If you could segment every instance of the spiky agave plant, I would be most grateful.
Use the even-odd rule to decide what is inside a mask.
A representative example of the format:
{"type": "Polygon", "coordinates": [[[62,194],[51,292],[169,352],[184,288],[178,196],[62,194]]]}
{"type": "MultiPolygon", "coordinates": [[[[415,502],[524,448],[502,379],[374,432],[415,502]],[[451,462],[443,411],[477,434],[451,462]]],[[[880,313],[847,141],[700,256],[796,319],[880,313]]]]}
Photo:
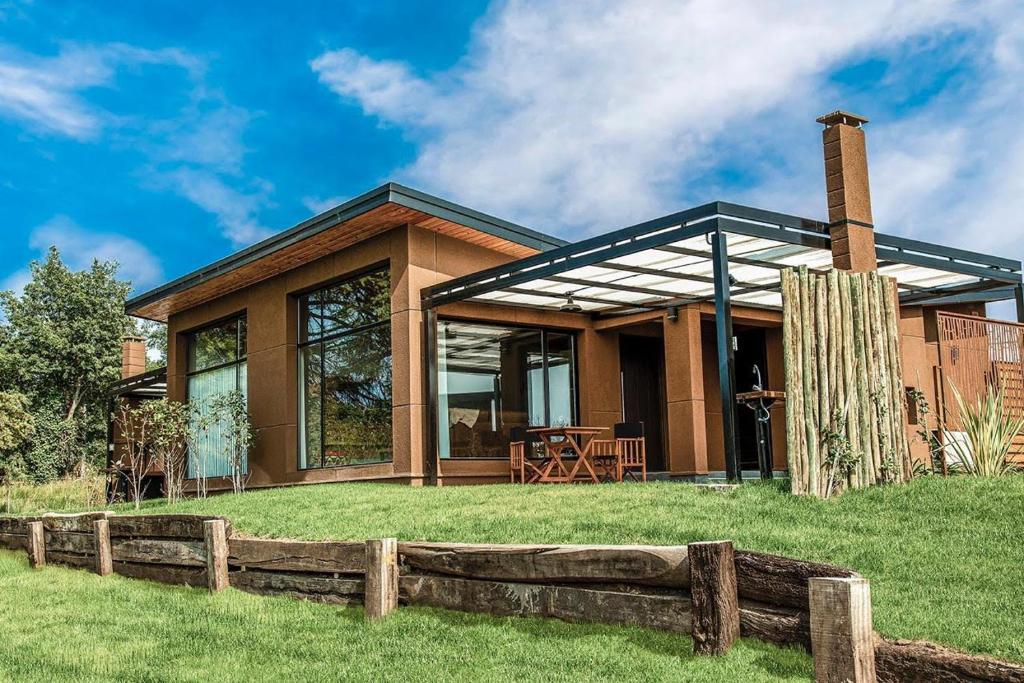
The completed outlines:
{"type": "Polygon", "coordinates": [[[1007,459],[1007,455],[1017,434],[1024,432],[1024,416],[1019,417],[1011,416],[1004,408],[1003,391],[1001,387],[997,390],[989,386],[985,394],[975,402],[966,401],[956,386],[951,386],[960,417],[961,425],[966,439],[951,439],[949,445],[957,456],[963,472],[977,476],[1000,476],[1008,473],[1015,468],[1007,459]]]}

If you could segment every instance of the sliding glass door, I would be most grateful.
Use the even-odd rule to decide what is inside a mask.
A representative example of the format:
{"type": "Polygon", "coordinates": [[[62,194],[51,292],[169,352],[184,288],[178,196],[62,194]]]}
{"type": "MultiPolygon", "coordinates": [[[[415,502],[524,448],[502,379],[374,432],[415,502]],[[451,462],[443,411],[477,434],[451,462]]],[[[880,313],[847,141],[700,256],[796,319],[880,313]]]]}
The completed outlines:
{"type": "Polygon", "coordinates": [[[577,409],[576,384],[575,339],[573,335],[549,330],[441,320],[438,325],[438,420],[439,452],[442,458],[505,457],[511,428],[550,425],[567,425],[575,422],[577,409]]]}

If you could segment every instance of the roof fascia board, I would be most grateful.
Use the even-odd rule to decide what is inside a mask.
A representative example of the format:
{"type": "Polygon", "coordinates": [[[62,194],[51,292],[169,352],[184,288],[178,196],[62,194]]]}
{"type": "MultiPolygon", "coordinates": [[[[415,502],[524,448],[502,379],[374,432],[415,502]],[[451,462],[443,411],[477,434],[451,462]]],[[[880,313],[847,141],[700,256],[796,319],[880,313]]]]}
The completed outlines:
{"type": "Polygon", "coordinates": [[[900,251],[915,251],[923,254],[951,258],[979,265],[991,266],[1017,272],[1022,271],[1022,263],[1012,259],[920,241],[876,232],[875,237],[876,244],[894,248],[900,251]]]}
{"type": "Polygon", "coordinates": [[[569,245],[567,241],[501,219],[395,183],[390,183],[391,196],[390,201],[394,203],[472,228],[542,251],[569,245]]]}

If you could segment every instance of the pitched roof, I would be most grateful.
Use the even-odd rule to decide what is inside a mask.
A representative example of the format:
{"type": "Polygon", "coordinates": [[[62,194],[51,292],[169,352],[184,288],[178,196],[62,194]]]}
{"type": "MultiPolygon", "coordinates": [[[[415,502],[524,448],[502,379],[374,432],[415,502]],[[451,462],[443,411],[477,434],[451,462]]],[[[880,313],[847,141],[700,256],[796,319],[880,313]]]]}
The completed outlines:
{"type": "Polygon", "coordinates": [[[386,184],[343,203],[278,234],[156,288],[131,298],[126,304],[126,313],[164,321],[169,314],[230,291],[234,291],[318,257],[404,224],[412,224],[492,248],[518,258],[566,245],[565,241],[395,183],[386,184]]]}

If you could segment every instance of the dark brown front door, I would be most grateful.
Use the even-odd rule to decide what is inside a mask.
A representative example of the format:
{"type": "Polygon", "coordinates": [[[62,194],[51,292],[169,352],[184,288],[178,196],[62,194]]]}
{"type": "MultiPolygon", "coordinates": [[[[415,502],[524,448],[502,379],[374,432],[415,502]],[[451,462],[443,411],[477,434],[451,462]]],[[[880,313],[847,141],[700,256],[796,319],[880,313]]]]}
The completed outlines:
{"type": "Polygon", "coordinates": [[[646,440],[647,469],[651,472],[665,471],[664,418],[666,407],[664,383],[664,346],[662,338],[620,335],[620,359],[624,422],[643,422],[646,440]]]}

